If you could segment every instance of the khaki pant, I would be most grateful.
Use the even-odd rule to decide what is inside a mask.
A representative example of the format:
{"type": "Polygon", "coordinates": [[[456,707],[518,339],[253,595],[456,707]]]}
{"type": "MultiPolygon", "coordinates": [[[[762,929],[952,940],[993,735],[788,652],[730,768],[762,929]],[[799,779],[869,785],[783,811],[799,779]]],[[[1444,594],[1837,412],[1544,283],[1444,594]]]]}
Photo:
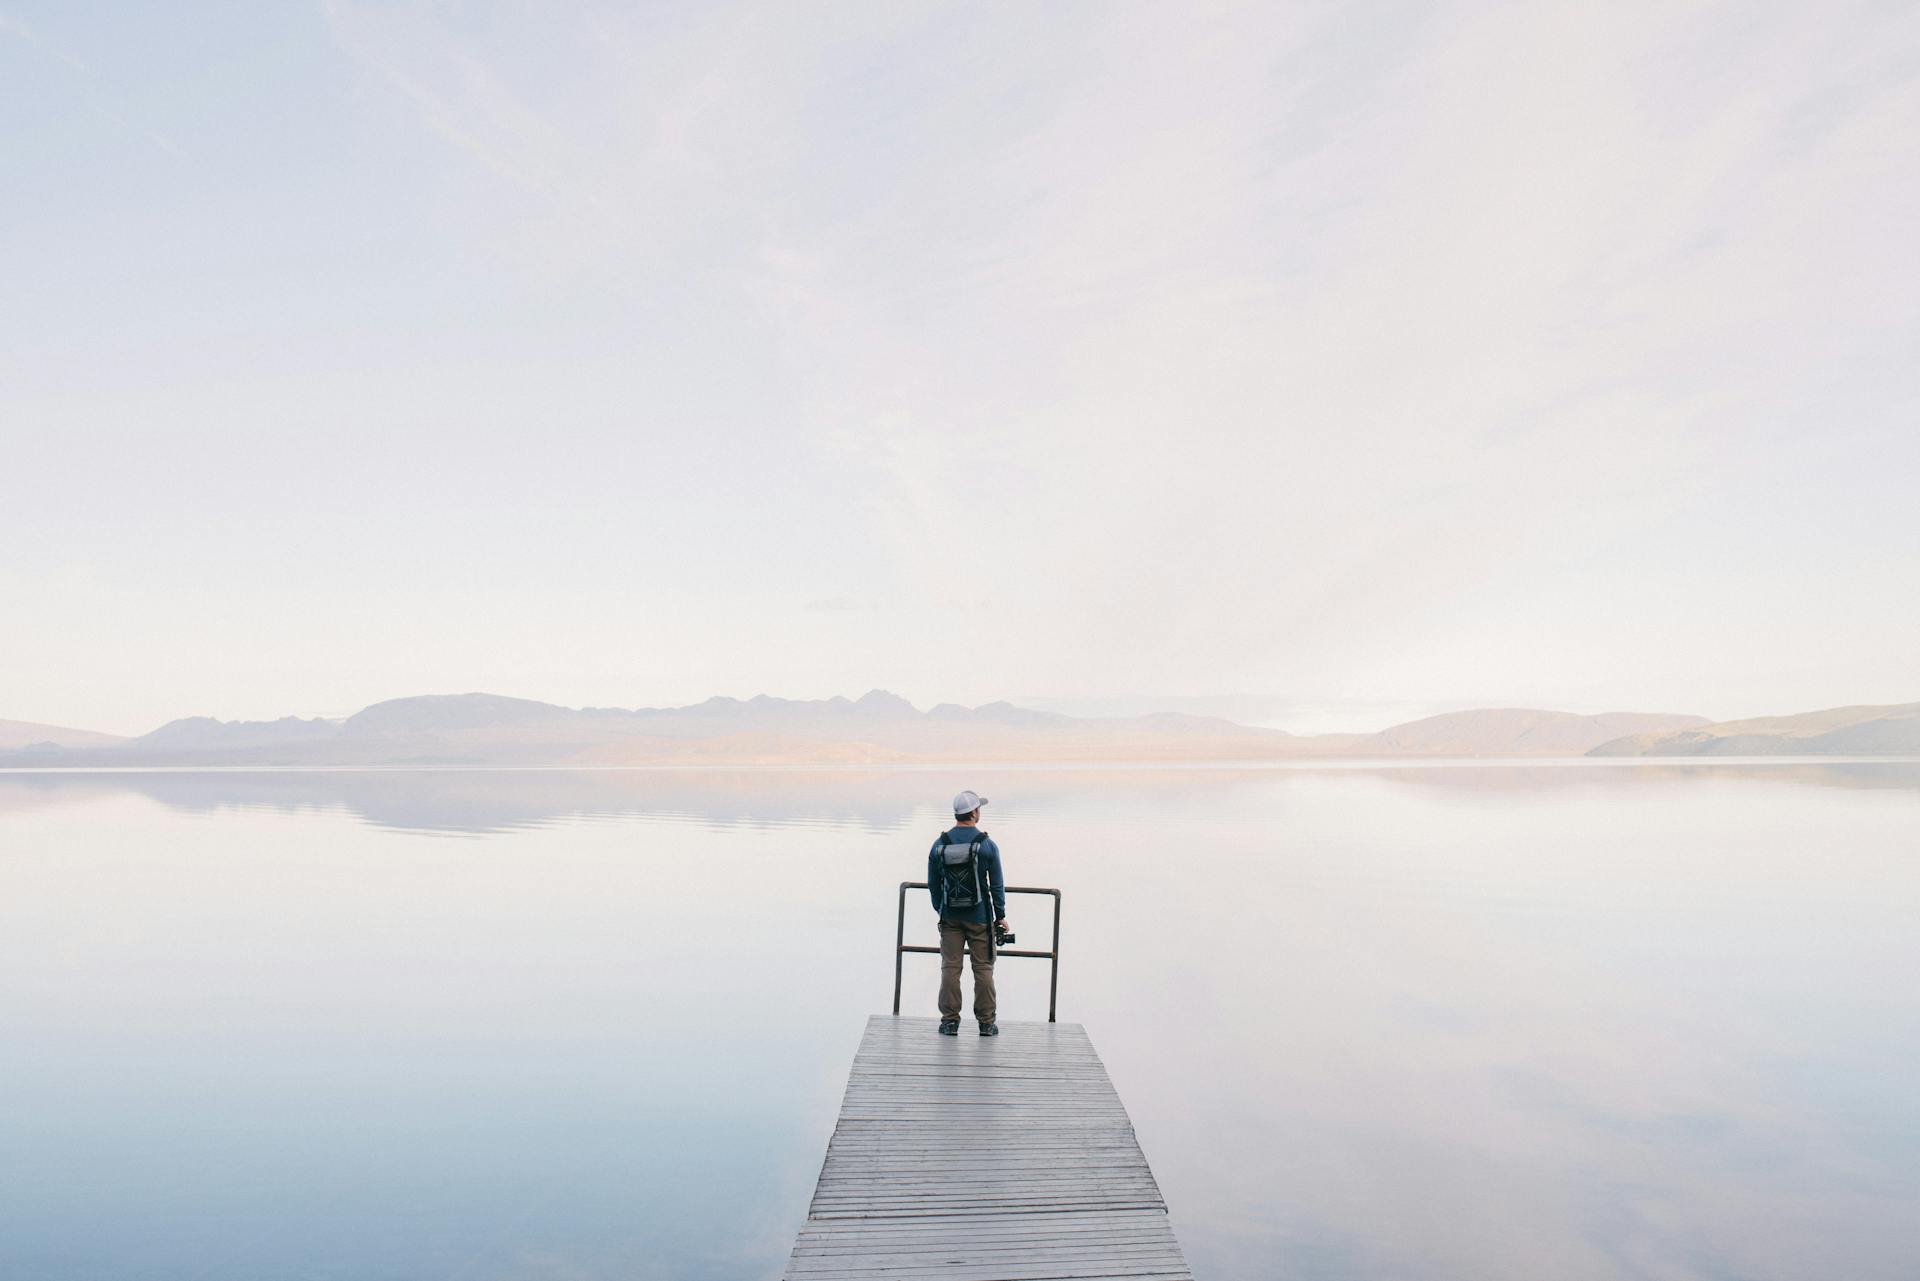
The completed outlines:
{"type": "Polygon", "coordinates": [[[994,1023],[997,1009],[993,966],[994,958],[990,924],[952,921],[943,917],[939,924],[942,970],[938,1007],[942,1018],[957,1018],[961,1012],[961,974],[963,950],[970,953],[974,982],[974,1015],[980,1023],[994,1023]]]}

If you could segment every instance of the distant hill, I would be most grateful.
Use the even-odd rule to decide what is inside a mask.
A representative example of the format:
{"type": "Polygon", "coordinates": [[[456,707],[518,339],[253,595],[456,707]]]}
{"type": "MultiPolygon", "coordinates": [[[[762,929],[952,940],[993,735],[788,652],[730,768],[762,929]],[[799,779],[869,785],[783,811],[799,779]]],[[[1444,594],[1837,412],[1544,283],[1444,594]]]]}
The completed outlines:
{"type": "Polygon", "coordinates": [[[339,732],[349,738],[376,738],[383,735],[434,733],[567,723],[581,714],[574,710],[535,701],[478,693],[454,695],[430,695],[399,698],[371,705],[338,724],[339,732]]]}
{"type": "Polygon", "coordinates": [[[201,716],[174,720],[127,744],[129,751],[159,753],[239,750],[327,740],[337,736],[340,728],[339,723],[318,719],[305,720],[291,716],[268,722],[229,722],[201,716]]]}
{"type": "Polygon", "coordinates": [[[129,741],[120,736],[22,721],[0,720],[0,753],[51,748],[86,748],[111,746],[129,741]]]}
{"type": "Polygon", "coordinates": [[[1355,750],[1355,754],[1415,755],[1461,757],[1492,756],[1580,756],[1603,744],[1631,734],[1667,734],[1709,724],[1706,717],[1673,714],[1615,713],[1588,715],[1533,709],[1482,709],[1442,714],[1396,726],[1366,738],[1355,750]]]}
{"type": "Polygon", "coordinates": [[[1920,702],[1897,705],[1865,705],[1841,707],[1794,715],[1713,723],[1675,732],[1638,732],[1598,745],[1588,754],[1607,757],[1638,756],[1863,755],[1920,755],[1920,702]]]}

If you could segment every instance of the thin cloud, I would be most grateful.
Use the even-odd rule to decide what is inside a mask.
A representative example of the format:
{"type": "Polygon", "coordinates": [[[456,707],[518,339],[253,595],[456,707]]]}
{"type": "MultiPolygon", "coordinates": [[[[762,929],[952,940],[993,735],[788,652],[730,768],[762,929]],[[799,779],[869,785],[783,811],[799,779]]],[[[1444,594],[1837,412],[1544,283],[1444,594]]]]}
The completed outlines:
{"type": "Polygon", "coordinates": [[[99,85],[94,70],[89,64],[44,38],[22,20],[0,12],[0,31],[16,37],[33,46],[75,74],[74,87],[85,99],[89,112],[132,134],[143,138],[153,146],[174,157],[185,157],[185,150],[167,134],[134,119],[128,111],[114,104],[99,85]]]}

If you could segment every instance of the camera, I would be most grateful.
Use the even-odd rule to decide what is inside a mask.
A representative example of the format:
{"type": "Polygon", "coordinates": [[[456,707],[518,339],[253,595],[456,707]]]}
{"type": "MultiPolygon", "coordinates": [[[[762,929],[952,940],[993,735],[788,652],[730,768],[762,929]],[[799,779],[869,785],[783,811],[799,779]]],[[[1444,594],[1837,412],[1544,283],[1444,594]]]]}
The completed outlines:
{"type": "Polygon", "coordinates": [[[1016,936],[1014,932],[996,922],[994,929],[996,947],[1007,947],[1016,943],[1016,936]]]}

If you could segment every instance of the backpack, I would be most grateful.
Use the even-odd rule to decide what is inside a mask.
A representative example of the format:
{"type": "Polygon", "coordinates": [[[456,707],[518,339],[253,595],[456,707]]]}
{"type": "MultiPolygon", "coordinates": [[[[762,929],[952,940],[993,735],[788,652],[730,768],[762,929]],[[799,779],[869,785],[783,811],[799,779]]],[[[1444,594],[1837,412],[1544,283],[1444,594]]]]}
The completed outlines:
{"type": "Polygon", "coordinates": [[[939,845],[940,860],[939,867],[942,909],[972,909],[982,902],[982,889],[977,854],[989,835],[980,830],[970,842],[953,840],[949,834],[943,833],[939,845]]]}

